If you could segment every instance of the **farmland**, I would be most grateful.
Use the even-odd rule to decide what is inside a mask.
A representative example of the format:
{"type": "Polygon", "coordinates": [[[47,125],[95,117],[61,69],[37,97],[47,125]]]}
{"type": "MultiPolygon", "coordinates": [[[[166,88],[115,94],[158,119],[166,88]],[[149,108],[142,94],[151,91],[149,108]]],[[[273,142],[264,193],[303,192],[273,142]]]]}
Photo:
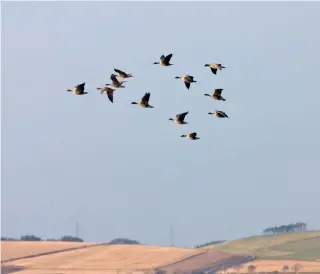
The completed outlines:
{"type": "Polygon", "coordinates": [[[22,274],[29,273],[32,269],[32,273],[40,273],[45,274],[46,272],[50,273],[54,270],[60,273],[75,273],[79,270],[82,274],[86,271],[94,273],[101,271],[104,273],[115,273],[119,270],[134,269],[138,270],[151,269],[165,265],[202,252],[200,249],[187,249],[171,247],[145,246],[143,245],[98,245],[87,248],[79,249],[71,251],[53,254],[46,256],[36,257],[25,259],[21,259],[14,262],[15,265],[22,266],[27,269],[18,272],[22,274]]]}
{"type": "Polygon", "coordinates": [[[235,240],[221,244],[208,247],[206,249],[228,252],[234,254],[244,254],[256,256],[257,258],[262,259],[301,260],[315,260],[320,259],[320,231],[312,231],[310,232],[306,232],[288,233],[275,236],[257,236],[235,240]]]}
{"type": "Polygon", "coordinates": [[[67,242],[62,242],[58,241],[52,242],[38,242],[8,241],[1,241],[1,261],[13,260],[13,259],[37,255],[50,252],[64,250],[72,248],[76,248],[93,245],[95,243],[67,242]]]}
{"type": "MultiPolygon", "coordinates": [[[[280,272],[284,271],[282,270],[284,266],[288,266],[289,270],[293,272],[292,267],[297,264],[300,265],[300,272],[305,272],[309,273],[316,272],[320,273],[320,262],[305,261],[293,260],[255,260],[254,262],[250,262],[242,265],[238,268],[243,272],[247,272],[247,270],[250,265],[254,265],[256,268],[255,272],[271,272],[276,271],[280,272]]],[[[228,273],[232,272],[236,273],[237,271],[237,267],[231,267],[233,268],[229,268],[224,271],[219,271],[219,273],[228,273]]]]}
{"type": "Polygon", "coordinates": [[[183,248],[159,246],[114,244],[116,245],[88,243],[48,242],[26,242],[20,241],[2,242],[2,268],[12,266],[23,269],[18,271],[19,274],[50,274],[54,273],[65,274],[98,274],[103,273],[116,274],[128,274],[151,273],[157,270],[163,270],[170,274],[176,271],[187,273],[196,270],[208,270],[223,273],[222,269],[228,272],[235,272],[241,268],[241,272],[246,273],[250,265],[254,265],[256,272],[264,272],[281,271],[286,264],[290,270],[296,264],[301,266],[300,272],[311,273],[320,272],[320,231],[289,233],[276,236],[258,236],[240,239],[202,248],[183,248]]]}

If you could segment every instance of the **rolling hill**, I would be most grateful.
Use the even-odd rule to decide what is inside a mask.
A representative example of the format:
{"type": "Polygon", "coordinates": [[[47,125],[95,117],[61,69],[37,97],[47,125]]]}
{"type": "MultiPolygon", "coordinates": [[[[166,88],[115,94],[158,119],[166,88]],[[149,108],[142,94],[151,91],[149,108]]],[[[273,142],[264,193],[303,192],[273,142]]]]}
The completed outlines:
{"type": "Polygon", "coordinates": [[[312,231],[308,232],[289,233],[273,236],[255,236],[231,241],[216,245],[205,247],[205,249],[216,250],[222,251],[234,254],[243,254],[255,256],[259,259],[280,260],[310,260],[314,261],[320,259],[320,231],[312,231]]]}
{"type": "Polygon", "coordinates": [[[51,273],[68,274],[98,274],[102,273],[119,274],[133,274],[152,273],[156,270],[163,270],[170,273],[180,269],[181,273],[185,272],[205,270],[209,273],[216,273],[235,272],[242,267],[242,272],[246,273],[250,265],[254,265],[257,272],[264,272],[281,271],[285,264],[291,269],[298,263],[301,267],[300,273],[320,273],[320,231],[311,231],[313,232],[291,233],[274,236],[257,236],[235,240],[201,248],[183,248],[159,246],[115,244],[115,245],[88,243],[48,242],[1,242],[2,250],[2,273],[9,273],[15,268],[20,274],[47,274],[51,273]]]}
{"type": "MultiPolygon", "coordinates": [[[[197,249],[190,249],[171,247],[150,246],[142,245],[112,245],[103,244],[91,246],[86,248],[81,248],[64,252],[60,252],[43,256],[35,256],[31,258],[24,258],[16,260],[13,262],[5,263],[1,266],[17,266],[25,268],[18,272],[22,274],[31,273],[39,273],[43,274],[56,272],[65,274],[72,273],[116,273],[126,271],[134,270],[139,273],[178,261],[180,260],[203,252],[203,250],[197,249]]],[[[26,246],[25,250],[28,250],[27,246],[31,242],[22,242],[26,246]]],[[[47,241],[47,250],[53,249],[49,247],[51,243],[47,241]]],[[[21,252],[20,256],[24,257],[21,252]]]]}

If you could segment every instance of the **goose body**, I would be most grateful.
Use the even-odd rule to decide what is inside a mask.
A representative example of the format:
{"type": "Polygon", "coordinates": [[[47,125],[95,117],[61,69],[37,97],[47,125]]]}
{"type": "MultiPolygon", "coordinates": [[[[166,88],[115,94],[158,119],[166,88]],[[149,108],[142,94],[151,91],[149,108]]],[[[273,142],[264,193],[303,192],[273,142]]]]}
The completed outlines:
{"type": "Polygon", "coordinates": [[[99,87],[96,89],[101,91],[101,94],[106,93],[109,100],[109,101],[113,103],[113,94],[115,90],[115,89],[110,88],[107,86],[106,86],[102,88],[99,87]]]}
{"type": "Polygon", "coordinates": [[[162,66],[169,66],[174,65],[170,63],[171,57],[172,59],[173,54],[172,53],[166,56],[164,55],[161,55],[160,60],[159,62],[155,62],[152,64],[160,64],[162,66]]]}
{"type": "Polygon", "coordinates": [[[201,138],[197,137],[197,133],[195,132],[187,134],[180,135],[182,136],[180,137],[184,137],[190,140],[197,140],[201,138]]]}
{"type": "Polygon", "coordinates": [[[189,123],[184,121],[185,117],[189,112],[190,111],[188,111],[183,113],[177,114],[175,119],[171,118],[168,119],[172,121],[173,121],[174,124],[185,124],[189,123]]]}
{"type": "Polygon", "coordinates": [[[118,77],[123,78],[123,79],[133,77],[131,73],[125,73],[125,72],[115,68],[114,71],[118,73],[118,77]]]}
{"type": "Polygon", "coordinates": [[[186,75],[182,76],[176,76],[175,79],[179,79],[183,81],[184,81],[186,88],[188,89],[190,88],[190,84],[192,83],[196,83],[197,81],[194,80],[194,76],[189,75],[186,75]]]}
{"type": "Polygon", "coordinates": [[[112,82],[112,84],[104,84],[107,86],[111,86],[115,88],[125,88],[125,86],[123,86],[123,83],[127,82],[125,81],[120,81],[117,79],[115,74],[111,74],[110,78],[112,82]]]}
{"type": "Polygon", "coordinates": [[[227,114],[225,112],[221,111],[217,111],[213,112],[210,112],[207,114],[212,115],[213,115],[219,118],[229,118],[227,114]]]}
{"type": "Polygon", "coordinates": [[[213,63],[211,64],[207,64],[203,65],[206,67],[210,67],[210,68],[213,74],[216,74],[217,72],[217,70],[221,70],[225,68],[222,64],[213,63]]]}
{"type": "Polygon", "coordinates": [[[205,94],[203,95],[208,96],[216,100],[219,100],[226,101],[226,99],[222,97],[221,92],[222,94],[223,89],[215,89],[213,94],[209,95],[211,94],[205,94]]]}
{"type": "Polygon", "coordinates": [[[134,104],[138,105],[143,108],[152,108],[154,107],[150,105],[149,102],[150,97],[150,93],[144,93],[146,94],[142,97],[140,102],[139,103],[135,102],[130,103],[133,104],[134,104]]]}
{"type": "Polygon", "coordinates": [[[85,82],[76,86],[71,90],[72,89],[67,89],[68,92],[72,92],[75,95],[84,95],[89,93],[84,91],[85,87],[85,82]]]}

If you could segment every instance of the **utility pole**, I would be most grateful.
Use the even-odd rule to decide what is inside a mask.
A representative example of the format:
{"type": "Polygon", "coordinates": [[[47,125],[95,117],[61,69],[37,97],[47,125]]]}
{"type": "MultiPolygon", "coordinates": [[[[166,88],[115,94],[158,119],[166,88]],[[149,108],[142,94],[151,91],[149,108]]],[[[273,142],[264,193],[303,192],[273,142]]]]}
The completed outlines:
{"type": "Polygon", "coordinates": [[[76,237],[79,237],[79,225],[77,220],[76,223],[76,237]]]}
{"type": "Polygon", "coordinates": [[[171,246],[174,246],[174,236],[173,225],[171,225],[170,228],[170,240],[171,246]]]}

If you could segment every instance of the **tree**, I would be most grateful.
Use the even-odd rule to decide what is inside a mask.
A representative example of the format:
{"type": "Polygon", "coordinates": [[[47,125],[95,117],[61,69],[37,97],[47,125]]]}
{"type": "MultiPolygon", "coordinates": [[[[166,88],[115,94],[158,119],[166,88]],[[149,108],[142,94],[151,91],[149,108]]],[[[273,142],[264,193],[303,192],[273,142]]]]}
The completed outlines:
{"type": "Polygon", "coordinates": [[[224,240],[216,240],[218,241],[214,241],[206,242],[206,243],[195,246],[195,248],[199,248],[208,246],[217,244],[222,243],[227,241],[224,240]]]}
{"type": "Polygon", "coordinates": [[[249,265],[248,268],[248,272],[250,273],[254,273],[256,270],[256,266],[252,265],[249,265]]]}
{"type": "Polygon", "coordinates": [[[272,234],[274,235],[278,233],[287,233],[298,232],[302,232],[307,230],[307,224],[302,222],[297,222],[296,224],[292,223],[285,225],[276,226],[272,227],[269,227],[263,230],[263,233],[266,234],[272,234]]]}
{"type": "Polygon", "coordinates": [[[288,272],[289,268],[289,266],[288,265],[284,265],[282,268],[282,270],[284,273],[288,272]]]}
{"type": "Polygon", "coordinates": [[[41,238],[31,234],[27,234],[29,235],[24,235],[20,237],[20,240],[23,241],[41,241],[41,238]]]}
{"type": "Polygon", "coordinates": [[[107,243],[110,244],[140,244],[139,242],[135,240],[131,240],[126,238],[116,238],[107,243]]]}
{"type": "Polygon", "coordinates": [[[61,241],[72,242],[83,242],[83,239],[77,237],[66,235],[68,236],[65,236],[61,237],[61,241]]]}
{"type": "Polygon", "coordinates": [[[9,237],[1,237],[1,241],[17,241],[17,239],[9,237]]]}

